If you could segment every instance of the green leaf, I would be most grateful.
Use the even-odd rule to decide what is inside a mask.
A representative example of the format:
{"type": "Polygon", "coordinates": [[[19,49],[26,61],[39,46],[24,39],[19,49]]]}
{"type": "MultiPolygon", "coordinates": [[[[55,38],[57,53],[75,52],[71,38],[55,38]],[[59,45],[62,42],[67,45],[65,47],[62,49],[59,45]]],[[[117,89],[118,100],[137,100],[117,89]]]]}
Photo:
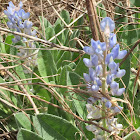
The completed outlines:
{"type": "MultiPolygon", "coordinates": [[[[45,60],[43,58],[42,51],[39,51],[37,61],[38,65],[38,69],[41,76],[43,77],[47,76],[47,70],[45,64],[45,60]]],[[[45,81],[48,82],[49,82],[48,78],[44,78],[45,81]]]]}
{"type": "MultiPolygon", "coordinates": [[[[64,66],[61,72],[58,84],[61,85],[67,85],[67,66],[64,66]]],[[[67,92],[66,94],[67,88],[61,88],[59,89],[61,93],[65,96],[69,95],[68,94],[67,92]]]]}
{"type": "MultiPolygon", "coordinates": [[[[134,130],[133,132],[129,134],[122,139],[126,140],[139,140],[140,138],[140,137],[134,130]]],[[[140,133],[140,127],[137,129],[138,133],[140,133]]]]}
{"type": "MultiPolygon", "coordinates": [[[[12,42],[12,38],[14,38],[14,35],[8,35],[5,40],[6,45],[5,43],[5,49],[8,54],[10,53],[10,49],[12,42]],[[9,45],[8,46],[8,44],[9,44],[9,45]]],[[[12,45],[12,47],[13,47],[13,46],[12,45]]]]}
{"type": "MultiPolygon", "coordinates": [[[[57,44],[62,43],[60,44],[64,45],[65,39],[66,39],[64,35],[64,32],[63,32],[55,38],[59,39],[57,40],[56,41],[57,44]],[[59,40],[59,41],[58,42],[58,40],[59,40]]],[[[55,30],[55,34],[59,33],[63,28],[62,28],[61,24],[57,24],[54,29],[55,30]]]]}
{"type": "Polygon", "coordinates": [[[101,8],[97,8],[97,11],[99,16],[100,15],[101,17],[107,17],[107,14],[106,11],[104,10],[103,9],[105,9],[105,6],[102,3],[99,3],[99,7],[101,7],[101,8]],[[100,9],[103,8],[103,9],[100,9]]]}
{"type": "Polygon", "coordinates": [[[69,122],[57,116],[56,116],[49,114],[41,114],[37,115],[34,119],[34,124],[39,134],[40,135],[46,140],[55,140],[53,139],[62,140],[74,140],[79,138],[79,134],[75,134],[80,131],[69,122]]]}
{"type": "Polygon", "coordinates": [[[120,37],[121,39],[122,37],[122,42],[131,48],[135,43],[138,39],[138,34],[136,28],[136,26],[134,25],[127,25],[123,30],[123,32],[120,37]]]}
{"type": "MultiPolygon", "coordinates": [[[[45,28],[50,27],[52,27],[51,23],[45,18],[43,16],[44,24],[45,28]]],[[[43,27],[43,23],[41,15],[39,18],[41,23],[41,27],[43,27]]]]}
{"type": "MultiPolygon", "coordinates": [[[[39,72],[42,77],[46,76],[50,76],[56,74],[56,70],[57,71],[55,63],[51,53],[51,51],[46,50],[48,51],[42,50],[44,51],[39,51],[37,62],[38,62],[38,68],[39,72]]],[[[49,77],[51,78],[44,78],[44,79],[46,82],[51,81],[55,81],[55,78],[53,77],[49,77]]]]}
{"type": "MultiPolygon", "coordinates": [[[[24,72],[24,70],[22,66],[20,65],[18,65],[15,69],[16,72],[20,78],[20,79],[26,79],[26,76],[24,72]]],[[[28,85],[26,86],[25,86],[28,91],[29,91],[29,89],[28,85]]],[[[23,83],[28,83],[26,82],[28,81],[24,80],[23,83]]],[[[20,64],[23,62],[19,61],[17,62],[20,64]]]]}
{"type": "MultiPolygon", "coordinates": [[[[124,62],[120,68],[123,69],[127,70],[126,71],[126,73],[122,78],[122,79],[127,89],[129,83],[130,75],[131,64],[130,63],[130,55],[124,62]]],[[[124,87],[123,83],[121,81],[120,83],[120,87],[124,87]]]]}
{"type": "Polygon", "coordinates": [[[64,10],[62,10],[60,14],[61,16],[68,25],[70,22],[70,16],[68,11],[64,10]]]}
{"type": "MultiPolygon", "coordinates": [[[[118,2],[118,5],[120,5],[115,7],[115,12],[123,15],[127,15],[127,14],[126,10],[118,6],[123,6],[121,7],[125,6],[121,3],[123,2],[118,2]]],[[[118,23],[119,21],[118,25],[116,22],[117,27],[121,22],[123,22],[127,23],[128,22],[128,18],[126,16],[122,17],[121,16],[116,14],[115,17],[115,21],[116,19],[118,23]]]]}
{"type": "Polygon", "coordinates": [[[6,53],[5,46],[3,42],[3,38],[4,37],[0,36],[0,52],[2,53],[6,53]]]}
{"type": "Polygon", "coordinates": [[[81,76],[82,77],[83,77],[83,73],[86,73],[88,70],[88,68],[84,65],[83,58],[89,58],[89,55],[86,54],[82,56],[79,61],[75,69],[75,72],[81,76]]]}
{"type": "MultiPolygon", "coordinates": [[[[54,36],[55,36],[55,32],[53,28],[52,27],[48,27],[46,28],[45,29],[46,39],[48,40],[54,36]]],[[[54,43],[56,43],[56,38],[55,38],[51,41],[54,43]]]]}
{"type": "Polygon", "coordinates": [[[30,115],[29,114],[25,114],[21,112],[17,113],[14,115],[16,122],[18,126],[18,128],[24,128],[28,130],[32,130],[32,125],[31,124],[32,120],[30,115]]]}
{"type": "Polygon", "coordinates": [[[70,63],[71,62],[67,62],[67,60],[70,61],[72,60],[72,56],[71,55],[72,53],[67,51],[63,52],[64,51],[60,51],[57,57],[57,61],[58,59],[57,64],[57,68],[59,69],[62,65],[62,67],[70,63]]]}
{"type": "Polygon", "coordinates": [[[75,30],[71,35],[70,37],[69,46],[73,48],[76,47],[76,42],[78,42],[74,39],[77,38],[78,38],[80,34],[79,30],[75,30]]]}
{"type": "Polygon", "coordinates": [[[84,19],[83,15],[81,18],[77,20],[74,24],[74,26],[78,26],[83,24],[84,20],[84,19]]]}
{"type": "Polygon", "coordinates": [[[30,139],[35,140],[45,140],[43,138],[36,133],[33,132],[22,128],[18,133],[17,136],[17,140],[32,140],[30,139]]]}
{"type": "MultiPolygon", "coordinates": [[[[79,94],[77,93],[71,92],[69,93],[72,100],[73,100],[74,105],[76,109],[76,110],[80,116],[80,117],[85,118],[87,113],[86,108],[86,102],[85,98],[82,98],[86,95],[82,95],[80,92],[79,94]]],[[[69,72],[68,77],[68,84],[66,85],[76,85],[81,83],[84,82],[83,79],[83,77],[81,77],[77,74],[74,72],[69,72]]]]}

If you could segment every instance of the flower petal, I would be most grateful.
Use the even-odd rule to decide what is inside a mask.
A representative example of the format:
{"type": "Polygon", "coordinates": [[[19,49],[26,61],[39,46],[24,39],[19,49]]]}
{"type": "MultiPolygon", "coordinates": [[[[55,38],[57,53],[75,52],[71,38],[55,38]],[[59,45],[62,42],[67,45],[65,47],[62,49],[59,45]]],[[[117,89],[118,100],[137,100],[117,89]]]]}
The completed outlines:
{"type": "Polygon", "coordinates": [[[91,81],[90,77],[87,73],[83,73],[84,78],[86,82],[90,82],[91,81]]]}
{"type": "Polygon", "coordinates": [[[82,49],[86,52],[84,53],[86,53],[90,55],[93,55],[94,54],[94,50],[90,47],[86,46],[82,49]]]}
{"type": "Polygon", "coordinates": [[[126,50],[122,50],[122,52],[121,50],[116,58],[118,59],[122,59],[126,56],[127,52],[126,50]]]}
{"type": "Polygon", "coordinates": [[[90,59],[86,58],[83,59],[84,64],[88,67],[92,67],[93,65],[90,59]]]}
{"type": "Polygon", "coordinates": [[[121,70],[120,70],[116,73],[116,77],[119,78],[123,77],[125,75],[126,71],[123,69],[121,70]]]}

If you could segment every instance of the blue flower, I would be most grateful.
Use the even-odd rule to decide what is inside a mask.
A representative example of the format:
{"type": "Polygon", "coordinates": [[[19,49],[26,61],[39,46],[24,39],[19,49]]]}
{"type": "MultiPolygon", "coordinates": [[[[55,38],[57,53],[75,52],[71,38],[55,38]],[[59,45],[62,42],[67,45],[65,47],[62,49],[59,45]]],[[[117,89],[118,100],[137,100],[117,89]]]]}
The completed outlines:
{"type": "MultiPolygon", "coordinates": [[[[26,34],[35,36],[36,34],[36,32],[31,30],[31,28],[33,24],[33,23],[27,20],[29,18],[30,14],[29,12],[26,13],[22,8],[23,4],[24,3],[20,2],[17,8],[12,2],[9,2],[9,7],[8,5],[7,10],[4,10],[5,16],[6,14],[9,20],[7,23],[7,26],[11,29],[12,29],[18,32],[26,33],[26,34]]],[[[22,39],[22,37],[19,37],[21,38],[15,36],[15,38],[13,40],[14,43],[16,43],[22,39]]]]}
{"type": "Polygon", "coordinates": [[[117,82],[113,81],[110,85],[111,89],[115,89],[114,90],[119,88],[119,84],[117,82]]]}
{"type": "Polygon", "coordinates": [[[126,71],[124,69],[120,70],[120,68],[116,74],[116,77],[119,78],[123,77],[125,75],[126,71]]]}
{"type": "Polygon", "coordinates": [[[110,34],[109,43],[109,47],[112,48],[116,45],[117,41],[116,34],[112,33],[110,34]]]}
{"type": "Polygon", "coordinates": [[[86,58],[84,58],[83,61],[86,66],[90,68],[90,67],[94,66],[93,65],[90,59],[86,58]]]}
{"type": "Polygon", "coordinates": [[[89,68],[89,74],[92,81],[94,81],[94,79],[96,75],[96,73],[94,69],[93,68],[89,68]]]}
{"type": "Polygon", "coordinates": [[[101,32],[102,30],[105,34],[109,34],[114,31],[115,27],[115,24],[113,20],[109,17],[105,17],[100,23],[101,32]]]}
{"type": "Polygon", "coordinates": [[[111,84],[114,76],[112,74],[108,74],[107,77],[106,82],[109,86],[111,84]]]}
{"type": "Polygon", "coordinates": [[[86,82],[90,82],[91,80],[90,76],[88,74],[84,73],[83,75],[86,82]]]}
{"type": "Polygon", "coordinates": [[[86,52],[84,53],[86,53],[90,55],[93,55],[94,54],[94,50],[90,47],[86,46],[82,49],[86,52]]]}
{"type": "Polygon", "coordinates": [[[122,59],[126,56],[127,52],[126,50],[121,50],[123,51],[119,51],[119,53],[117,57],[117,59],[122,59]]]}
{"type": "Polygon", "coordinates": [[[107,108],[111,108],[112,104],[110,101],[107,101],[105,104],[105,105],[107,108]]]}
{"type": "Polygon", "coordinates": [[[91,60],[94,67],[95,65],[95,68],[98,64],[98,56],[97,55],[93,55],[92,57],[91,55],[91,60]]]}
{"type": "Polygon", "coordinates": [[[97,85],[93,85],[92,87],[92,91],[98,92],[99,88],[99,86],[97,85]]]}
{"type": "Polygon", "coordinates": [[[112,49],[111,53],[113,54],[113,59],[115,59],[119,54],[119,44],[118,44],[112,49]]]}

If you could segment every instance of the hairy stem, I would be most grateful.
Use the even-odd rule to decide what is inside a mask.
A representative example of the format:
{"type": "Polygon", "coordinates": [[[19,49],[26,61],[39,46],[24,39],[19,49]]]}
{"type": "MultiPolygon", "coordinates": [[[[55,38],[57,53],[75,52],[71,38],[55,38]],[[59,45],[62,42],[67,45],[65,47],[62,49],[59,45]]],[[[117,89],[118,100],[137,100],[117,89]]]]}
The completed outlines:
{"type": "MultiPolygon", "coordinates": [[[[106,92],[106,76],[107,64],[106,66],[105,61],[107,53],[107,48],[103,53],[104,56],[103,61],[102,67],[103,69],[103,73],[102,86],[102,91],[105,96],[106,92]]],[[[105,111],[106,113],[106,109],[105,104],[103,101],[102,110],[102,117],[105,117],[106,115],[105,111]]],[[[104,118],[103,121],[103,127],[106,128],[106,118],[104,118]]],[[[106,140],[106,133],[104,130],[104,137],[106,140]]],[[[108,42],[106,38],[106,47],[108,44],[108,42]]]]}

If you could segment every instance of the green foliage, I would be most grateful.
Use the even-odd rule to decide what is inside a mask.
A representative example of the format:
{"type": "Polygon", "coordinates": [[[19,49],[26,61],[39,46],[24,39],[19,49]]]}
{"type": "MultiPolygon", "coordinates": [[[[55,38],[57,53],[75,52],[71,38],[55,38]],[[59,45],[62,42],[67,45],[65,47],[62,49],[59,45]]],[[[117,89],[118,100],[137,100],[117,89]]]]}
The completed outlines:
{"type": "MultiPolygon", "coordinates": [[[[11,42],[15,35],[9,34],[6,36],[0,36],[0,53],[6,54],[6,56],[2,56],[0,60],[1,64],[7,67],[19,65],[11,69],[8,69],[16,79],[10,77],[6,78],[3,76],[0,77],[0,83],[5,83],[5,85],[0,87],[0,97],[14,106],[15,106],[15,109],[1,101],[0,106],[0,118],[3,120],[8,117],[6,126],[2,121],[0,127],[5,131],[18,130],[17,140],[28,140],[32,139],[39,140],[84,140],[84,133],[88,140],[92,140],[94,134],[86,129],[86,124],[74,118],[68,111],[72,111],[76,115],[85,120],[87,119],[87,111],[86,107],[87,99],[90,96],[80,92],[74,92],[72,89],[86,90],[86,87],[77,86],[81,84],[85,84],[83,73],[87,73],[88,69],[83,62],[83,58],[87,58],[90,56],[85,54],[86,55],[81,56],[77,53],[58,49],[51,46],[44,46],[40,43],[36,43],[37,48],[41,48],[38,53],[37,60],[37,66],[31,68],[34,72],[26,75],[25,69],[22,65],[25,61],[20,57],[16,57],[19,50],[15,47],[17,45],[24,46],[27,44],[21,41],[15,44],[11,42]],[[26,96],[23,96],[25,93],[16,80],[22,80],[21,81],[23,86],[29,94],[34,95],[41,100],[33,99],[33,100],[38,108],[39,108],[40,114],[34,116],[34,112],[31,108],[31,104],[26,96]],[[66,109],[65,106],[66,103],[70,110],[65,111],[55,106],[56,105],[66,109]],[[56,93],[48,90],[50,87],[56,91],[56,93]],[[9,85],[5,82],[10,82],[14,85],[9,85]],[[17,112],[18,109],[19,113],[14,113],[14,117],[12,112],[17,112]],[[39,77],[45,77],[41,81],[39,77]],[[52,84],[52,86],[48,86],[45,84],[52,84]],[[54,83],[58,87],[53,87],[54,83]],[[5,44],[1,43],[5,40],[5,44]],[[2,87],[8,88],[4,90],[2,87]],[[31,92],[32,87],[34,91],[31,92]],[[31,77],[31,80],[27,79],[31,77]],[[54,103],[54,106],[50,105],[54,103]],[[63,101],[64,105],[62,105],[63,101]]],[[[43,36],[42,38],[59,45],[71,48],[81,49],[79,44],[77,42],[77,38],[83,39],[83,44],[89,44],[90,40],[92,37],[91,31],[88,26],[89,18],[87,14],[78,19],[70,28],[68,28],[70,23],[75,20],[71,16],[67,10],[61,10],[60,15],[64,22],[59,18],[57,18],[53,25],[48,19],[43,17],[39,17],[42,29],[41,33],[43,36]]],[[[136,120],[135,128],[139,128],[136,130],[140,133],[139,127],[140,123],[139,119],[140,113],[140,95],[138,91],[139,86],[137,82],[134,88],[134,84],[137,76],[131,73],[131,67],[138,70],[139,62],[138,63],[140,49],[139,51],[138,45],[121,66],[121,69],[125,69],[126,73],[122,80],[118,79],[121,87],[126,86],[126,93],[131,104],[132,104],[134,98],[134,109],[136,120]]],[[[140,25],[123,24],[131,22],[127,16],[123,17],[119,15],[115,15],[116,26],[119,31],[117,34],[118,41],[120,45],[120,49],[126,49],[129,51],[140,37],[140,33],[138,29],[140,25]]],[[[122,8],[124,6],[122,2],[118,2],[119,6],[115,8],[115,12],[123,15],[127,15],[128,11],[122,8]]],[[[97,13],[102,17],[106,17],[107,13],[103,9],[106,7],[101,3],[98,5],[102,8],[97,7],[97,13]]],[[[136,132],[133,132],[124,137],[125,140],[140,139],[136,132]]],[[[125,103],[122,103],[124,113],[130,121],[131,117],[128,107],[125,103]]],[[[118,119],[126,128],[129,125],[122,116],[118,115],[118,119]]],[[[140,7],[138,0],[130,0],[132,6],[140,7]]],[[[135,17],[140,19],[140,13],[136,13],[135,17]]],[[[138,21],[133,18],[134,23],[138,21]]]]}
{"type": "Polygon", "coordinates": [[[136,131],[138,132],[133,131],[133,132],[124,137],[124,140],[129,140],[136,139],[140,139],[140,137],[137,133],[137,132],[140,133],[140,126],[136,131]]]}
{"type": "Polygon", "coordinates": [[[36,135],[38,134],[31,131],[21,128],[18,133],[17,136],[17,140],[32,140],[30,139],[39,140],[45,140],[43,138],[38,135],[36,135]]]}
{"type": "Polygon", "coordinates": [[[40,140],[41,138],[45,140],[54,140],[52,139],[64,140],[79,139],[79,134],[76,134],[80,131],[69,122],[59,117],[49,114],[40,114],[35,116],[27,115],[26,115],[22,113],[17,113],[16,115],[15,113],[15,118],[18,125],[20,132],[19,130],[18,137],[17,135],[18,140],[27,140],[32,137],[28,136],[30,135],[34,138],[36,138],[40,140]],[[33,130],[31,129],[33,126],[33,130]]]}

